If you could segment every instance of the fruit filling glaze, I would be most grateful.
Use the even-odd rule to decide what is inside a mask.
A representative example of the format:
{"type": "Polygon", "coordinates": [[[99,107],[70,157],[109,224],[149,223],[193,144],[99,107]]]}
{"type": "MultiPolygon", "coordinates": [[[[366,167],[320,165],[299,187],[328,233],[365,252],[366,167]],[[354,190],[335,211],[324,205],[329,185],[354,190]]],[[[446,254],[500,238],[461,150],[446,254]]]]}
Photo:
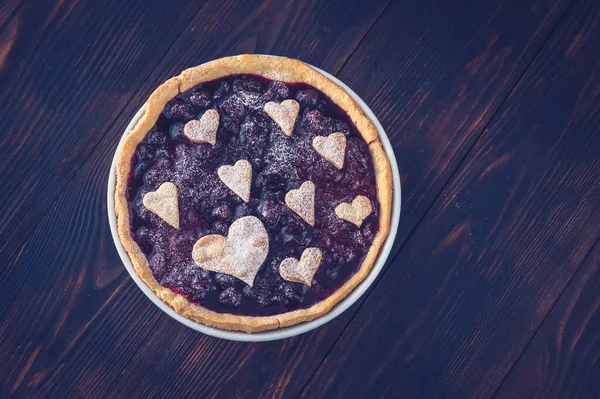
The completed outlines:
{"type": "Polygon", "coordinates": [[[373,161],[368,146],[346,114],[321,92],[306,84],[281,82],[250,75],[235,75],[199,85],[169,101],[153,128],[136,148],[127,190],[132,236],[146,257],[157,282],[201,306],[220,313],[255,316],[274,315],[308,307],[328,297],[357,272],[371,245],[378,229],[379,211],[373,161]],[[195,263],[192,253],[196,241],[208,235],[217,234],[226,237],[233,222],[247,216],[257,217],[268,233],[268,252],[251,285],[231,275],[206,270],[195,263]],[[144,195],[155,191],[165,182],[172,182],[177,188],[179,228],[175,228],[144,206],[144,195]],[[323,256],[310,285],[286,280],[281,276],[280,265],[285,258],[300,259],[306,248],[318,248],[323,256]],[[249,200],[245,201],[224,184],[217,172],[222,165],[233,165],[240,160],[248,160],[252,169],[249,200]],[[193,142],[183,131],[187,122],[200,119],[209,109],[219,113],[219,123],[215,143],[193,142]],[[314,184],[314,227],[286,205],[286,194],[301,187],[307,180],[314,184]],[[341,169],[314,149],[313,138],[341,132],[346,138],[345,155],[341,169]],[[285,99],[295,100],[301,106],[290,136],[264,111],[267,102],[281,103],[285,99]],[[340,203],[350,204],[358,196],[366,197],[373,208],[360,225],[341,219],[335,212],[340,203]]]}

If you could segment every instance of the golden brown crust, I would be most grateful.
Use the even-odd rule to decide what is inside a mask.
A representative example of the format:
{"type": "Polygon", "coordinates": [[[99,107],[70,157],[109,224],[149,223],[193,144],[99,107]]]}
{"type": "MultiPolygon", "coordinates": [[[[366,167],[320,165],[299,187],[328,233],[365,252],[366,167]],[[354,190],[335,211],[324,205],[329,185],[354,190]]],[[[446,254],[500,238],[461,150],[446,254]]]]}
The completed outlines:
{"type": "Polygon", "coordinates": [[[391,215],[392,193],[392,177],[389,161],[378,138],[377,128],[345,90],[329,79],[301,61],[280,57],[276,58],[256,55],[241,55],[223,58],[183,71],[180,76],[169,79],[152,93],[146,104],[147,108],[144,114],[125,139],[118,151],[116,167],[115,212],[117,219],[117,228],[120,239],[131,260],[136,273],[157,296],[183,316],[212,327],[251,333],[284,327],[315,319],[327,313],[365,279],[372,267],[389,231],[391,215]],[[214,312],[190,302],[185,298],[162,286],[155,280],[146,258],[131,236],[128,204],[125,196],[131,167],[131,160],[137,146],[156,122],[167,102],[178,94],[191,88],[200,83],[224,77],[233,74],[252,74],[286,82],[306,82],[324,93],[347,113],[369,147],[374,163],[379,204],[379,230],[359,270],[341,287],[328,298],[308,308],[271,316],[241,316],[214,312]]]}

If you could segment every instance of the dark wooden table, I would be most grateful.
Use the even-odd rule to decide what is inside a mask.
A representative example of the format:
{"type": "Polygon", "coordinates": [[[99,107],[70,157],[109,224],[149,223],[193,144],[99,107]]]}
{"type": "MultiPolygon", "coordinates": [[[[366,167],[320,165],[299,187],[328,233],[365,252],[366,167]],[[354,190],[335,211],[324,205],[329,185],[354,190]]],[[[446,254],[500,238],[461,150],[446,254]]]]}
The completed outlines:
{"type": "Polygon", "coordinates": [[[2,0],[0,10],[0,397],[149,398],[400,397],[600,398],[600,31],[600,2],[596,0],[548,0],[292,1],[2,0]],[[283,341],[255,344],[230,342],[205,336],[175,322],[151,303],[128,276],[112,243],[106,213],[106,184],[112,155],[126,124],[156,85],[183,69],[221,56],[253,52],[297,57],[332,73],[351,86],[372,107],[392,140],[402,177],[403,201],[399,233],[387,265],[369,292],[340,317],[310,333],[283,341]]]}

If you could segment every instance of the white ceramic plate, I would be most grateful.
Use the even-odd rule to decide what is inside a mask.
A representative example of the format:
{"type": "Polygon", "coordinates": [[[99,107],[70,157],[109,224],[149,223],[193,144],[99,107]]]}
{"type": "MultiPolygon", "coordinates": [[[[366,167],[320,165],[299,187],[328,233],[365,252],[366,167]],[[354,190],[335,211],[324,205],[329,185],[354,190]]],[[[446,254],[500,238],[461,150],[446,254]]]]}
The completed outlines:
{"type": "MultiPolygon", "coordinates": [[[[186,326],[203,333],[220,338],[238,341],[255,342],[271,341],[295,336],[312,330],[330,321],[348,308],[368,289],[382,269],[389,254],[396,235],[400,216],[401,202],[401,184],[396,159],[391,145],[383,128],[371,110],[357,94],[335,77],[324,71],[313,66],[317,70],[344,88],[355,100],[361,107],[363,111],[375,124],[379,132],[381,142],[391,164],[394,189],[390,231],[382,247],[375,263],[368,276],[348,295],[341,301],[328,313],[314,320],[288,327],[274,330],[250,334],[242,332],[224,330],[207,326],[184,317],[179,314],[156,296],[134,271],[133,266],[119,239],[116,227],[116,218],[114,210],[114,193],[116,181],[115,171],[116,155],[113,159],[108,182],[107,199],[107,205],[109,222],[113,239],[120,257],[133,280],[152,302],[170,316],[186,326]]],[[[136,114],[127,127],[118,146],[122,145],[123,140],[145,112],[145,104],[136,114]]]]}

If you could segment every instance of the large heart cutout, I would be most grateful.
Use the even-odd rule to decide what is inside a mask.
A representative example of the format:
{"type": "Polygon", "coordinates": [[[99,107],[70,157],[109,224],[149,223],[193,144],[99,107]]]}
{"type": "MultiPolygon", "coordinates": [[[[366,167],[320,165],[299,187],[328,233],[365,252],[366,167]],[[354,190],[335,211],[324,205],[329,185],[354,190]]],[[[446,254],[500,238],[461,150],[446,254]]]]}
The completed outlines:
{"type": "Polygon", "coordinates": [[[351,204],[347,203],[342,203],[338,205],[335,209],[335,213],[339,218],[350,222],[354,224],[360,228],[364,219],[372,213],[372,207],[371,202],[366,196],[359,195],[354,198],[351,204]]]}
{"type": "Polygon", "coordinates": [[[340,170],[343,168],[345,155],[346,143],[346,138],[344,134],[337,132],[339,133],[334,133],[326,137],[320,136],[314,137],[312,143],[313,148],[324,158],[333,164],[337,168],[340,170]]]}
{"type": "Polygon", "coordinates": [[[280,264],[280,274],[285,280],[289,281],[302,283],[310,287],[314,276],[320,265],[322,258],[322,253],[320,249],[316,248],[306,248],[303,252],[299,261],[294,258],[285,258],[280,264]]]}
{"type": "Polygon", "coordinates": [[[311,181],[306,181],[297,189],[291,190],[286,194],[285,199],[286,205],[309,224],[314,227],[315,221],[315,184],[311,181]]]}
{"type": "Polygon", "coordinates": [[[217,132],[219,127],[220,117],[218,111],[214,109],[208,109],[199,120],[192,120],[186,123],[184,127],[184,135],[193,142],[198,143],[209,143],[213,145],[216,143],[217,132]]]}
{"type": "Polygon", "coordinates": [[[218,168],[217,173],[220,179],[224,184],[244,201],[248,202],[250,198],[252,175],[252,165],[246,160],[238,160],[233,166],[229,165],[224,165],[218,168]]]}
{"type": "Polygon", "coordinates": [[[300,106],[298,102],[294,100],[289,99],[279,103],[273,102],[269,102],[264,105],[264,112],[268,115],[277,123],[284,133],[284,135],[291,136],[295,125],[296,119],[300,110],[300,106]]]}
{"type": "Polygon", "coordinates": [[[143,204],[148,210],[158,216],[174,228],[179,229],[178,191],[176,185],[170,182],[165,182],[155,191],[146,193],[143,198],[143,204]]]}
{"type": "Polygon", "coordinates": [[[227,237],[215,234],[204,236],[197,241],[192,250],[192,258],[198,266],[206,270],[230,275],[239,278],[251,287],[255,278],[267,255],[269,247],[269,238],[265,227],[257,217],[247,216],[237,220],[230,226],[227,237]]]}

